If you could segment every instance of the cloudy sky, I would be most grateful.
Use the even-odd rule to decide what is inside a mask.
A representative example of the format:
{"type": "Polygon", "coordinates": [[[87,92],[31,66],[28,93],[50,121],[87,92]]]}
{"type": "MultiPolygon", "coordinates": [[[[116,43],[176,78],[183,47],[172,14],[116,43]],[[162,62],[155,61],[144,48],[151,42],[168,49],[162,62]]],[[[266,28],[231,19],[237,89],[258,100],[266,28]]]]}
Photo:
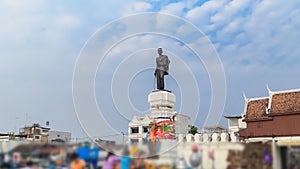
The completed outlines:
{"type": "MultiPolygon", "coordinates": [[[[74,72],[81,72],[84,77],[93,77],[93,88],[95,99],[105,121],[116,132],[128,132],[126,127],[132,115],[140,115],[148,111],[147,94],[153,90],[153,70],[157,47],[162,47],[171,60],[170,76],[166,78],[167,88],[175,93],[178,101],[175,107],[178,112],[195,117],[191,123],[199,127],[206,125],[215,125],[216,121],[211,124],[207,117],[211,114],[216,114],[216,120],[220,125],[227,126],[226,120],[222,119],[222,115],[242,115],[244,106],[243,91],[249,97],[260,97],[268,95],[266,83],[273,91],[300,88],[299,68],[300,62],[299,40],[300,36],[300,2],[294,1],[289,2],[268,0],[259,1],[251,0],[223,0],[199,1],[193,0],[179,1],[171,0],[162,2],[157,0],[141,1],[130,0],[126,1],[114,0],[105,2],[97,1],[32,1],[23,1],[1,0],[0,5],[0,71],[1,77],[0,94],[0,132],[17,131],[26,124],[37,123],[44,124],[48,120],[52,129],[72,132],[73,137],[87,137],[79,122],[82,117],[82,111],[86,111],[87,120],[95,119],[93,124],[98,131],[105,127],[90,114],[94,109],[77,108],[72,87],[77,85],[73,80],[74,72]],[[145,18],[143,14],[154,14],[159,13],[170,17],[145,18]],[[99,53],[100,49],[108,51],[100,64],[99,58],[104,57],[99,53]],[[221,103],[225,93],[224,108],[221,103]],[[140,30],[146,33],[134,35],[140,30]],[[82,68],[78,69],[81,63],[86,61],[82,68]],[[121,40],[117,43],[108,43],[107,39],[113,42],[121,40]],[[125,35],[130,35],[130,37],[119,39],[125,35]],[[192,32],[196,27],[199,32],[192,32]],[[89,65],[97,60],[97,64],[89,65]],[[93,74],[83,74],[89,71],[93,74]],[[166,33],[173,32],[172,36],[166,33]]],[[[85,89],[85,79],[80,79],[82,93],[91,89],[85,89]]],[[[93,132],[90,136],[106,136],[101,132],[93,132]]],[[[79,100],[85,100],[85,96],[80,96],[79,100]]]]}

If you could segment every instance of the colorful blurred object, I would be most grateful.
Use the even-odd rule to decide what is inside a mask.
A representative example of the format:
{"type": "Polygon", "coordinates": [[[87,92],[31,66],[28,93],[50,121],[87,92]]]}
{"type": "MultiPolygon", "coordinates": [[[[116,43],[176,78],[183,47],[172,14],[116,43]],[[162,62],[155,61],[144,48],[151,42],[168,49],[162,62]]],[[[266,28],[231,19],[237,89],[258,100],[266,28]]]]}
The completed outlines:
{"type": "Polygon", "coordinates": [[[89,155],[90,149],[85,147],[80,147],[76,149],[76,153],[78,154],[79,158],[83,159],[88,161],[89,159],[89,155]]]}
{"type": "Polygon", "coordinates": [[[266,164],[272,164],[273,159],[269,152],[266,150],[264,152],[264,160],[266,164]]]}
{"type": "Polygon", "coordinates": [[[80,147],[76,149],[76,152],[81,159],[85,160],[86,163],[91,162],[93,166],[96,166],[97,164],[98,159],[99,155],[99,149],[98,147],[92,148],[84,147],[80,147]]]}
{"type": "Polygon", "coordinates": [[[147,134],[147,139],[153,142],[157,141],[160,139],[172,139],[170,140],[176,139],[175,131],[175,127],[174,122],[171,117],[163,117],[159,118],[155,118],[153,122],[149,124],[149,128],[150,128],[147,134]],[[158,120],[162,120],[158,122],[157,122],[158,120]]]}
{"type": "Polygon", "coordinates": [[[189,159],[189,161],[191,165],[193,168],[197,168],[202,162],[202,158],[200,154],[198,152],[198,147],[195,143],[192,147],[192,153],[189,159]]]}

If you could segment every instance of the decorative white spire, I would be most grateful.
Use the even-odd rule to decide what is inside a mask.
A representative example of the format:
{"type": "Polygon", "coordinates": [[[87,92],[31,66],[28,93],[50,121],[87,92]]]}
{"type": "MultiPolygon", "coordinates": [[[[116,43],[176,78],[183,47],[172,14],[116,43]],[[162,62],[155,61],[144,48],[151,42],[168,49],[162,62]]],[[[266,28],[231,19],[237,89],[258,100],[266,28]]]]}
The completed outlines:
{"type": "Polygon", "coordinates": [[[249,99],[247,98],[245,92],[243,90],[243,95],[245,102],[248,102],[249,99]]]}
{"type": "Polygon", "coordinates": [[[243,90],[243,95],[245,103],[244,107],[244,111],[242,115],[240,115],[244,118],[246,115],[247,111],[247,107],[249,100],[249,98],[247,98],[245,93],[243,90]]]}
{"type": "Polygon", "coordinates": [[[266,88],[267,88],[269,94],[273,93],[272,92],[270,89],[268,84],[266,84],[266,88]]]}
{"type": "Polygon", "coordinates": [[[266,109],[266,114],[269,114],[271,109],[272,99],[274,92],[270,90],[268,83],[266,86],[269,94],[269,98],[268,105],[266,109]]]}

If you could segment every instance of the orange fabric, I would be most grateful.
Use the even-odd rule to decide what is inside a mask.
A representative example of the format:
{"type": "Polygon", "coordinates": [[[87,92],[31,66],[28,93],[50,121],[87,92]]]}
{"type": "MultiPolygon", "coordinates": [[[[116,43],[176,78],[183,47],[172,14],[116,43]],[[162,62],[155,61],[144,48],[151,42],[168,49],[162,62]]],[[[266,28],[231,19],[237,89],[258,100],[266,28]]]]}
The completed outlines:
{"type": "Polygon", "coordinates": [[[132,162],[130,165],[130,169],[135,169],[135,166],[132,162]]]}
{"type": "Polygon", "coordinates": [[[118,163],[114,165],[114,169],[120,169],[120,163],[118,163]]]}
{"type": "Polygon", "coordinates": [[[145,162],[146,168],[147,169],[155,169],[155,164],[153,163],[145,162]]]}
{"type": "Polygon", "coordinates": [[[84,160],[80,159],[78,159],[76,160],[71,163],[71,168],[69,169],[85,169],[85,165],[86,165],[84,160]]]}

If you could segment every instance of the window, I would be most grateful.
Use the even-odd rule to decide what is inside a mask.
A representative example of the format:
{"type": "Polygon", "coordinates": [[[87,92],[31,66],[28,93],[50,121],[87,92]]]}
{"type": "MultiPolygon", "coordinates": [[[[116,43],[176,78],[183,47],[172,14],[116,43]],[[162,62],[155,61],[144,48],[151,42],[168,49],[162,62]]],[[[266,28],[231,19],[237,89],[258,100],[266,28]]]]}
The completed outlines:
{"type": "Polygon", "coordinates": [[[40,136],[34,136],[34,139],[39,140],[40,138],[40,136]]]}
{"type": "Polygon", "coordinates": [[[238,119],[230,119],[230,126],[238,126],[238,119]]]}
{"type": "Polygon", "coordinates": [[[148,132],[148,126],[143,126],[143,132],[146,133],[148,132]]]}
{"type": "Polygon", "coordinates": [[[131,129],[131,133],[139,133],[139,128],[137,127],[132,127],[131,129]]]}
{"type": "Polygon", "coordinates": [[[41,129],[35,129],[34,135],[35,134],[40,134],[41,133],[41,129]]]}
{"type": "Polygon", "coordinates": [[[134,144],[134,143],[138,143],[138,139],[131,139],[131,143],[134,144]]]}

